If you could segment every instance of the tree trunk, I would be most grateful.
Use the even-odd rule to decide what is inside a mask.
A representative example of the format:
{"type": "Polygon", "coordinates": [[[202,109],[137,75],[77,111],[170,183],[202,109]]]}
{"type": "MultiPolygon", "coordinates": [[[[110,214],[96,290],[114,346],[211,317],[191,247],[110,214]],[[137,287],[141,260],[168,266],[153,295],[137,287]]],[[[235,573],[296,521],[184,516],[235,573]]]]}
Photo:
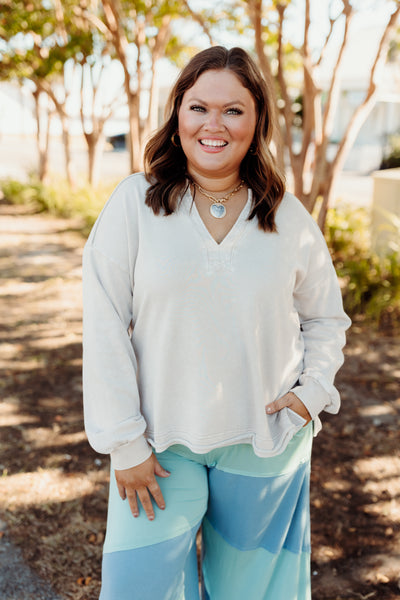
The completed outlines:
{"type": "Polygon", "coordinates": [[[41,182],[45,182],[48,177],[48,167],[49,161],[48,159],[49,149],[50,127],[51,113],[48,109],[47,114],[46,130],[43,130],[43,122],[41,117],[40,104],[40,100],[41,90],[36,89],[33,93],[35,104],[35,116],[37,128],[36,129],[36,137],[38,153],[38,177],[41,182]]]}
{"type": "MultiPolygon", "coordinates": [[[[248,10],[254,31],[254,40],[256,53],[261,71],[267,84],[269,93],[273,96],[273,104],[276,108],[277,102],[277,96],[273,77],[269,60],[264,51],[264,43],[262,37],[263,30],[262,23],[262,0],[248,0],[248,10]]],[[[284,146],[282,133],[278,125],[274,127],[272,141],[275,157],[278,165],[284,172],[284,146]]],[[[278,123],[277,115],[274,115],[273,121],[278,123]]]]}
{"type": "MultiPolygon", "coordinates": [[[[141,170],[141,155],[140,122],[139,112],[140,106],[140,83],[138,83],[138,89],[134,93],[131,88],[131,75],[129,69],[127,50],[129,44],[122,23],[120,0],[103,0],[103,6],[106,26],[110,33],[115,50],[124,72],[124,86],[127,99],[129,115],[129,134],[127,140],[128,149],[130,158],[130,172],[136,172],[141,170]]],[[[139,52],[140,54],[140,45],[137,45],[138,54],[137,63],[139,69],[137,76],[139,82],[141,78],[139,52]]]]}
{"type": "Polygon", "coordinates": [[[50,85],[44,80],[37,81],[37,86],[39,90],[45,92],[52,101],[59,116],[62,129],[62,139],[64,147],[65,168],[65,172],[68,183],[73,188],[75,184],[72,173],[71,158],[70,138],[68,126],[68,116],[65,109],[67,99],[67,95],[62,102],[59,101],[50,85]]]}
{"type": "Polygon", "coordinates": [[[58,110],[61,122],[62,128],[62,138],[64,147],[65,169],[66,176],[68,183],[71,187],[75,187],[75,183],[72,172],[71,155],[70,141],[70,137],[68,127],[68,120],[64,110],[58,110]]]}
{"type": "Polygon", "coordinates": [[[142,135],[143,140],[146,141],[150,135],[158,126],[158,105],[159,107],[158,98],[158,80],[156,72],[155,65],[153,65],[151,76],[151,83],[149,92],[149,96],[148,113],[144,126],[143,130],[142,135]]]}
{"type": "Polygon", "coordinates": [[[141,138],[140,131],[139,108],[139,100],[136,94],[130,92],[128,98],[129,120],[129,133],[127,141],[130,159],[130,172],[133,173],[140,171],[142,167],[141,152],[141,138]]]}
{"type": "Polygon", "coordinates": [[[142,134],[142,146],[149,136],[158,126],[158,114],[159,102],[158,93],[159,89],[158,85],[157,64],[160,57],[164,55],[166,46],[170,35],[170,29],[171,15],[165,15],[162,20],[162,23],[155,39],[152,51],[152,63],[150,71],[151,80],[149,92],[148,114],[144,126],[142,134]]]}
{"type": "Polygon", "coordinates": [[[339,175],[339,171],[337,168],[335,171],[332,169],[327,181],[327,183],[321,195],[322,201],[318,214],[317,218],[317,222],[322,232],[325,230],[326,219],[329,207],[331,207],[335,189],[335,185],[339,175]]]}
{"type": "Polygon", "coordinates": [[[93,133],[83,133],[87,144],[88,152],[88,180],[91,185],[97,186],[100,178],[100,167],[105,138],[103,132],[96,133],[92,132],[93,133]]]}
{"type": "Polygon", "coordinates": [[[40,181],[45,182],[48,177],[49,153],[50,133],[50,129],[52,114],[49,110],[47,116],[46,130],[43,148],[41,150],[39,153],[39,177],[40,181]]]}

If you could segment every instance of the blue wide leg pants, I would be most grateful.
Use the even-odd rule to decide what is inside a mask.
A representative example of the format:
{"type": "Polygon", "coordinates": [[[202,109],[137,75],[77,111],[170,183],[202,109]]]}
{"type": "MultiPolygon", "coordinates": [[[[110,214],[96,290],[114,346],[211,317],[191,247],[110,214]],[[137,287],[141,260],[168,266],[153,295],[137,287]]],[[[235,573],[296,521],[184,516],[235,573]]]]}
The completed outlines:
{"type": "Polygon", "coordinates": [[[195,454],[182,445],[176,445],[156,455],[161,465],[172,473],[169,477],[158,479],[167,506],[164,512],[155,507],[155,521],[149,522],[142,508],[139,518],[133,518],[127,501],[121,501],[112,471],[111,478],[106,540],[104,545],[101,600],[200,600],[285,600],[311,600],[310,571],[309,473],[313,431],[310,423],[298,432],[281,455],[268,458],[257,458],[251,445],[241,444],[218,449],[205,454],[195,454]],[[196,550],[196,533],[202,525],[202,561],[200,577],[203,581],[203,589],[199,592],[199,577],[196,550]]]}

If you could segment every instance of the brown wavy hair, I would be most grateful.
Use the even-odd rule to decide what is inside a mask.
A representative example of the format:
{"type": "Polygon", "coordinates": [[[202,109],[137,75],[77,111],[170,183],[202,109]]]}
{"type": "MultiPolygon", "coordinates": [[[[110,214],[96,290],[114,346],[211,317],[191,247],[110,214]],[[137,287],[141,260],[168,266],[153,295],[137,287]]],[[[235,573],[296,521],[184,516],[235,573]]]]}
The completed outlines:
{"type": "Polygon", "coordinates": [[[180,144],[176,145],[171,141],[179,142],[178,132],[178,115],[184,93],[193,86],[199,77],[206,71],[227,69],[236,75],[242,84],[252,95],[255,102],[257,119],[253,141],[240,166],[240,176],[253,191],[253,202],[249,220],[257,216],[260,228],[266,231],[276,231],[275,214],[285,192],[285,181],[277,166],[269,147],[276,124],[276,114],[268,87],[256,64],[246,51],[238,47],[228,49],[219,45],[200,52],[194,56],[180,74],[170,93],[167,105],[167,116],[165,124],[152,135],[145,148],[144,155],[144,168],[146,178],[150,184],[146,194],[146,204],[152,208],[155,214],[159,214],[162,209],[166,215],[173,213],[182,195],[187,189],[190,183],[190,178],[187,172],[187,160],[180,144]]]}

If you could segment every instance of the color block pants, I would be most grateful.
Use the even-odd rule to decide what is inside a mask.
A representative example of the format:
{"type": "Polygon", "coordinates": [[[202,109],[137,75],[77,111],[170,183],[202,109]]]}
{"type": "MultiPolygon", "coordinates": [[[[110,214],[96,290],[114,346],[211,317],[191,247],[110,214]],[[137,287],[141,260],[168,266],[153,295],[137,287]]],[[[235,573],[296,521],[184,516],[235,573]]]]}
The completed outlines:
{"type": "Polygon", "coordinates": [[[149,522],[142,508],[139,518],[132,518],[128,502],[119,498],[113,472],[111,476],[107,532],[104,548],[101,600],[200,600],[199,579],[196,554],[196,534],[201,524],[203,545],[202,572],[204,588],[201,594],[205,600],[310,600],[310,563],[309,476],[312,439],[312,424],[299,431],[281,455],[270,458],[258,458],[250,445],[242,444],[221,448],[205,454],[195,454],[183,446],[177,445],[157,455],[159,462],[172,474],[167,478],[158,478],[166,503],[166,509],[162,511],[155,507],[155,521],[149,522]]]}

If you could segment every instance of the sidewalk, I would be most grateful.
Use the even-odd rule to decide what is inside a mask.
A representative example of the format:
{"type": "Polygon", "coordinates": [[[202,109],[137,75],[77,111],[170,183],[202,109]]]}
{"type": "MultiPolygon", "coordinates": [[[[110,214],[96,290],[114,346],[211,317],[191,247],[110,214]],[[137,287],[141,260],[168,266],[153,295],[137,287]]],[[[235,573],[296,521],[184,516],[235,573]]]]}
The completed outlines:
{"type": "MultiPolygon", "coordinates": [[[[42,580],[36,574],[23,560],[21,551],[10,542],[5,534],[0,540],[0,596],[1,600],[63,600],[51,588],[48,582],[42,580]]],[[[0,521],[0,530],[6,525],[0,521]]]]}

